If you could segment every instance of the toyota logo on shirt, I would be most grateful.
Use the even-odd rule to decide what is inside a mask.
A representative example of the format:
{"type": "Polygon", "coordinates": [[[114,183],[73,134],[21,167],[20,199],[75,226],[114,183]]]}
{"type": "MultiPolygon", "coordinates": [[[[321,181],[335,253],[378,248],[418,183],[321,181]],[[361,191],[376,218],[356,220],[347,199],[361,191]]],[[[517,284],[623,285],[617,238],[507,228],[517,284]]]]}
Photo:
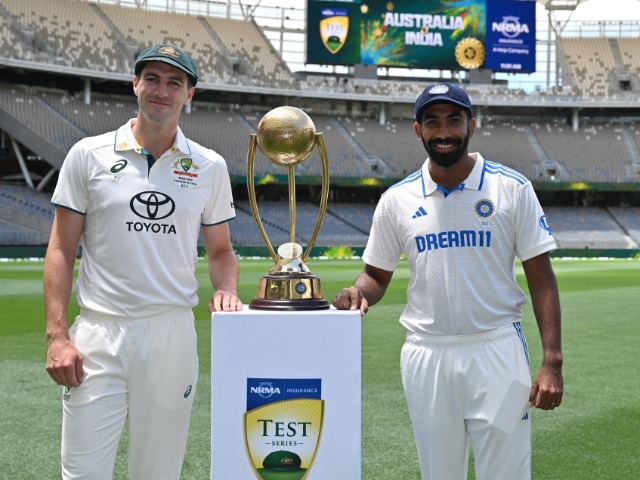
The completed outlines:
{"type": "Polygon", "coordinates": [[[130,202],[130,207],[134,214],[144,219],[151,220],[162,220],[172,215],[175,210],[175,203],[173,199],[164,193],[153,191],[145,191],[139,193],[133,197],[130,202]]]}

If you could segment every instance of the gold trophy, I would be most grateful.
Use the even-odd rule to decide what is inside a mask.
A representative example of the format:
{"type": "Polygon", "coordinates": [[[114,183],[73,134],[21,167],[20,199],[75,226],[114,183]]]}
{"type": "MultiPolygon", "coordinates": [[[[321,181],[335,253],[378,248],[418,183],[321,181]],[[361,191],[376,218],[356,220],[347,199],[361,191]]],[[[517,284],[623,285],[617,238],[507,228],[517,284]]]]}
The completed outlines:
{"type": "Polygon", "coordinates": [[[305,263],[317,238],[327,207],[329,187],[329,170],[323,134],[315,132],[315,125],[307,114],[298,108],[285,106],[276,108],[266,113],[259,123],[257,133],[251,135],[247,163],[247,177],[249,200],[256,223],[271,256],[275,263],[267,275],[263,276],[259,282],[257,296],[249,305],[249,309],[264,310],[320,310],[329,308],[329,303],[322,296],[320,279],[311,273],[305,263]],[[288,167],[289,218],[290,226],[289,242],[280,246],[276,252],[268,237],[259,214],[257,206],[254,176],[256,146],[274,164],[288,167]],[[306,160],[317,143],[322,169],[322,190],[317,222],[304,253],[302,247],[295,242],[296,203],[295,194],[295,177],[294,166],[306,160]]]}

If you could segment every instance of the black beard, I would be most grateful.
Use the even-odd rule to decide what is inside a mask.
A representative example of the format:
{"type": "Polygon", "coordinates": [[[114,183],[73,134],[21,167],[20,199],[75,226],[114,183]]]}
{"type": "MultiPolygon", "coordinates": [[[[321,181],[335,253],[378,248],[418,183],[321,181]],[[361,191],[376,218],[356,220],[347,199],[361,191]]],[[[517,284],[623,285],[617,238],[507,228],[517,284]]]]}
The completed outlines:
{"type": "Polygon", "coordinates": [[[469,135],[467,134],[462,142],[456,139],[435,139],[427,142],[422,138],[423,145],[429,156],[430,160],[439,166],[444,167],[450,167],[456,164],[465,154],[467,150],[469,142],[469,135]],[[458,146],[454,151],[444,154],[438,152],[434,146],[439,143],[450,143],[458,146]]]}

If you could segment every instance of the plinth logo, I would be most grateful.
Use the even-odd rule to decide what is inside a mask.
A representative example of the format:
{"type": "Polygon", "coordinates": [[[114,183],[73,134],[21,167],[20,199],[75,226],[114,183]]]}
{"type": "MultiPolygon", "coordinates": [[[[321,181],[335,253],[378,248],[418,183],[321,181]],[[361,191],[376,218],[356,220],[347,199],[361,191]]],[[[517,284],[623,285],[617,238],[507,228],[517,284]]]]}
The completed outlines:
{"type": "Polygon", "coordinates": [[[324,402],[321,397],[321,379],[291,379],[247,378],[247,411],[244,415],[244,433],[245,445],[249,461],[258,480],[304,480],[308,475],[314,463],[321,437],[324,413],[324,402]]]}

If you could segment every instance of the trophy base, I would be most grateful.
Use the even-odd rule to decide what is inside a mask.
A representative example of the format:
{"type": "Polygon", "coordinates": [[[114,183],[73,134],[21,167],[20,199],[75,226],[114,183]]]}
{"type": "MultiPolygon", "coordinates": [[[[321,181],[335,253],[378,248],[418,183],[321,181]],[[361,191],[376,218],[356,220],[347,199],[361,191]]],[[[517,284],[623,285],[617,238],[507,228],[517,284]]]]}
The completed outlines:
{"type": "Polygon", "coordinates": [[[256,310],[295,311],[325,310],[330,308],[328,301],[324,299],[291,300],[280,300],[255,298],[249,305],[249,309],[256,310]]]}
{"type": "Polygon", "coordinates": [[[262,310],[292,311],[299,310],[320,310],[329,309],[330,305],[322,296],[319,278],[309,273],[302,274],[271,274],[263,276],[259,283],[257,297],[249,305],[249,309],[262,310]]]}

